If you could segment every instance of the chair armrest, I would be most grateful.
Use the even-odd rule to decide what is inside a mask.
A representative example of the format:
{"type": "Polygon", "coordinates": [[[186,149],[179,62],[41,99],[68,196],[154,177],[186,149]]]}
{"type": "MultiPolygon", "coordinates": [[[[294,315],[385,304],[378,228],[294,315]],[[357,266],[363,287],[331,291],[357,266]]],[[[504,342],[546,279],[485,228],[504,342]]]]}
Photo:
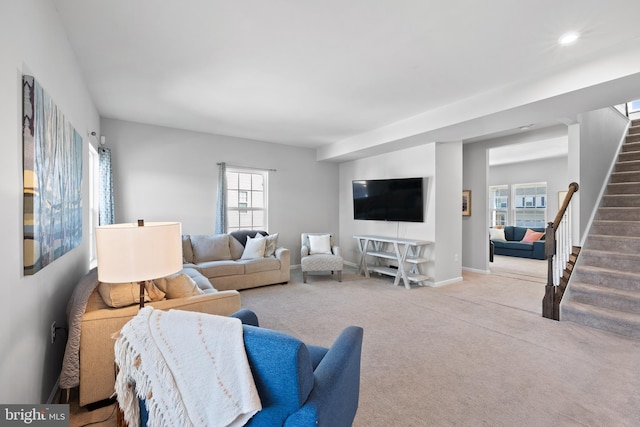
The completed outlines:
{"type": "Polygon", "coordinates": [[[309,255],[309,248],[307,246],[303,245],[302,244],[301,251],[301,257],[305,257],[309,255]]]}
{"type": "Polygon", "coordinates": [[[302,408],[289,416],[283,426],[288,427],[313,426],[328,427],[346,427],[351,426],[357,410],[359,398],[361,351],[362,347],[363,329],[355,326],[349,326],[341,333],[320,363],[314,372],[315,381],[314,388],[302,408]]]}
{"type": "Polygon", "coordinates": [[[341,256],[341,250],[339,246],[333,246],[332,249],[333,255],[340,256],[341,256]]]}
{"type": "Polygon", "coordinates": [[[534,242],[533,243],[533,256],[536,258],[541,259],[545,259],[545,247],[546,243],[545,240],[539,240],[534,242]]]}
{"type": "Polygon", "coordinates": [[[230,315],[232,317],[240,319],[242,324],[247,325],[256,326],[254,327],[259,327],[259,323],[257,315],[252,311],[248,309],[244,308],[230,315]]]}

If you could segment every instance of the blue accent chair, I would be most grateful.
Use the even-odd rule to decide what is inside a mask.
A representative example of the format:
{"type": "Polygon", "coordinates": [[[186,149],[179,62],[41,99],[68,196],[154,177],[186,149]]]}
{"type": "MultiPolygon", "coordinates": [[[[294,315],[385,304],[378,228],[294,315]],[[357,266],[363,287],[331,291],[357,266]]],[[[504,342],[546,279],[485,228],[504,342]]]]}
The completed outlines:
{"type": "MultiPolygon", "coordinates": [[[[258,318],[252,311],[244,309],[231,316],[240,318],[243,323],[245,350],[263,408],[245,425],[251,427],[273,427],[277,426],[294,427],[318,426],[323,427],[347,427],[352,425],[358,407],[360,379],[360,367],[363,332],[362,327],[350,326],[344,329],[330,348],[308,345],[289,335],[279,332],[258,327],[258,318]]],[[[141,400],[141,425],[146,425],[147,411],[141,400]]]]}

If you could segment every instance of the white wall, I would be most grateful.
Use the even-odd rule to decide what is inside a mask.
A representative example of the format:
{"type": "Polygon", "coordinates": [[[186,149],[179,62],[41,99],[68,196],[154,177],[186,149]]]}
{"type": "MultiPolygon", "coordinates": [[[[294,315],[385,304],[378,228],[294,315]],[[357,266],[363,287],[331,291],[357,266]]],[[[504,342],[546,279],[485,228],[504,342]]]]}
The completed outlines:
{"type": "Polygon", "coordinates": [[[0,50],[2,57],[0,64],[0,134],[1,145],[0,166],[0,190],[2,206],[0,213],[0,233],[3,243],[0,247],[0,299],[3,303],[0,315],[0,349],[0,376],[5,386],[0,389],[0,403],[37,403],[46,401],[58,377],[65,343],[65,334],[61,332],[55,345],[50,343],[50,324],[55,320],[59,326],[66,326],[66,305],[75,283],[88,269],[88,147],[83,149],[83,201],[84,207],[82,244],[32,276],[23,277],[22,234],[22,92],[21,77],[23,73],[33,75],[48,93],[88,144],[87,131],[99,131],[99,119],[52,2],[37,0],[2,2],[0,9],[0,50]]]}
{"type": "Polygon", "coordinates": [[[364,234],[417,239],[435,240],[435,143],[430,143],[418,147],[347,162],[340,164],[339,196],[340,204],[340,244],[343,256],[347,262],[357,264],[359,260],[359,253],[354,235],[364,234]],[[425,219],[422,223],[360,220],[353,220],[353,205],[352,180],[403,178],[410,177],[426,177],[426,202],[425,219]]]}
{"type": "MultiPolygon", "coordinates": [[[[588,231],[590,220],[599,202],[599,198],[605,183],[608,179],[611,168],[617,157],[618,149],[626,134],[628,120],[614,108],[605,108],[598,110],[580,114],[578,118],[579,128],[578,134],[579,138],[579,187],[577,202],[579,207],[579,236],[580,242],[588,231]]],[[[574,146],[570,141],[570,148],[574,146]]]]}
{"type": "Polygon", "coordinates": [[[454,259],[454,252],[460,253],[460,239],[456,240],[456,231],[460,226],[455,219],[460,217],[460,191],[456,189],[452,197],[451,187],[460,186],[461,178],[461,154],[460,143],[452,143],[451,147],[432,143],[426,143],[420,146],[347,162],[340,164],[340,244],[345,260],[350,263],[357,264],[359,260],[359,252],[353,235],[362,234],[379,235],[393,237],[424,239],[436,242],[434,247],[429,248],[427,255],[433,260],[424,272],[433,278],[436,284],[460,277],[460,269],[444,264],[445,259],[454,259]],[[426,200],[425,221],[420,223],[353,220],[352,180],[363,179],[407,178],[409,177],[426,177],[426,200]],[[442,219],[447,222],[443,229],[453,229],[453,238],[440,246],[437,240],[436,222],[439,215],[446,216],[449,209],[456,211],[456,217],[442,219]],[[443,178],[443,186],[447,188],[446,194],[441,199],[436,189],[441,188],[437,170],[444,171],[449,167],[449,174],[443,178]],[[435,264],[440,262],[442,257],[443,269],[436,269],[435,264]]]}
{"type": "Polygon", "coordinates": [[[461,270],[462,236],[461,194],[462,190],[462,142],[436,143],[436,231],[435,280],[436,285],[447,284],[462,280],[461,270]]]}
{"type": "Polygon", "coordinates": [[[237,138],[108,119],[102,119],[102,131],[112,152],[114,180],[116,222],[133,222],[140,218],[149,221],[180,221],[184,234],[209,234],[215,231],[215,214],[219,161],[232,165],[278,170],[269,174],[269,233],[279,233],[279,244],[290,249],[292,266],[300,263],[300,236],[302,232],[338,231],[338,164],[316,162],[314,150],[237,138]]]}

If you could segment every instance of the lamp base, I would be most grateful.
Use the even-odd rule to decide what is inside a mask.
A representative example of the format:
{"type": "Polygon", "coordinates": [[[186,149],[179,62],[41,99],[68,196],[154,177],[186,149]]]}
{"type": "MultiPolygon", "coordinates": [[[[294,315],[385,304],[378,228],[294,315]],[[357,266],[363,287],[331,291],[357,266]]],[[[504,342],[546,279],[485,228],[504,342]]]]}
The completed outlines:
{"type": "Polygon", "coordinates": [[[139,307],[141,310],[144,306],[144,297],[145,285],[145,281],[139,281],[140,291],[139,303],[139,307]]]}

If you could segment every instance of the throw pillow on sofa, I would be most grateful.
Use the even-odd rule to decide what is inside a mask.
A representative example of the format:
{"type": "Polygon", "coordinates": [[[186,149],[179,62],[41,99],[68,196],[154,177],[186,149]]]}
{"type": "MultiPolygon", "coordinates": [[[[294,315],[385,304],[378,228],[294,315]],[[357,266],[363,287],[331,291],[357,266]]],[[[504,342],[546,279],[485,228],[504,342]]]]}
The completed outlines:
{"type": "Polygon", "coordinates": [[[260,236],[261,237],[265,237],[266,239],[266,243],[265,248],[264,257],[270,257],[275,255],[275,252],[277,248],[278,233],[275,233],[270,235],[264,236],[260,233],[257,233],[256,237],[260,236]]]}
{"type": "Polygon", "coordinates": [[[180,298],[204,294],[204,292],[199,288],[194,280],[186,274],[182,273],[172,275],[153,280],[156,286],[165,293],[167,299],[171,299],[180,298]]]}
{"type": "Polygon", "coordinates": [[[525,235],[521,241],[521,242],[528,243],[532,243],[539,240],[545,234],[542,232],[537,232],[530,229],[527,229],[525,235]]]}
{"type": "Polygon", "coordinates": [[[267,257],[274,256],[277,248],[278,233],[276,233],[266,236],[266,244],[264,256],[267,257]]]}
{"type": "Polygon", "coordinates": [[[190,237],[189,235],[184,235],[183,234],[182,239],[183,262],[184,263],[193,263],[194,256],[190,237]]]}
{"type": "Polygon", "coordinates": [[[492,228],[489,229],[490,233],[490,240],[499,241],[506,241],[505,233],[504,229],[492,228]]]}
{"type": "MultiPolygon", "coordinates": [[[[140,287],[138,282],[120,283],[111,283],[99,282],[98,291],[104,302],[109,306],[115,308],[123,307],[135,304],[139,304],[140,296],[140,287]]],[[[145,282],[144,300],[145,302],[162,300],[165,296],[164,292],[156,287],[152,281],[145,282]]]]}
{"type": "Polygon", "coordinates": [[[260,237],[257,234],[255,238],[248,237],[245,246],[241,259],[256,259],[263,258],[265,253],[266,239],[265,237],[260,237]]]}

